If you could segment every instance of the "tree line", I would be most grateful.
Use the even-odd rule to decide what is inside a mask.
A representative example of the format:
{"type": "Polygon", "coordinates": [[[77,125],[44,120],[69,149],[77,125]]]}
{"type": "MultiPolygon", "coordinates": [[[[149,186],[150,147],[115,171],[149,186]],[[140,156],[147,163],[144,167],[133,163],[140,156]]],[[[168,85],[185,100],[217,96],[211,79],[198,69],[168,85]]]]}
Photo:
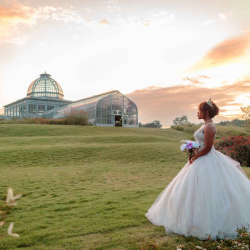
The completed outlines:
{"type": "Polygon", "coordinates": [[[150,123],[142,124],[143,123],[139,122],[139,127],[148,127],[157,128],[161,128],[162,126],[162,125],[159,120],[154,120],[154,121],[150,123]]]}
{"type": "MultiPolygon", "coordinates": [[[[228,124],[236,126],[244,126],[246,123],[250,118],[250,106],[246,106],[248,107],[241,107],[241,110],[243,114],[243,117],[247,119],[245,120],[234,119],[231,121],[222,121],[216,124],[221,125],[226,125],[228,124]]],[[[144,127],[161,128],[162,126],[162,125],[159,120],[155,120],[151,122],[144,124],[141,122],[139,122],[139,127],[144,127]]],[[[190,124],[192,123],[188,121],[188,117],[185,115],[184,115],[180,117],[176,117],[173,121],[173,124],[176,125],[190,124]]]]}
{"type": "MultiPolygon", "coordinates": [[[[250,106],[246,106],[248,107],[241,107],[241,110],[243,114],[243,118],[247,119],[245,120],[234,119],[231,121],[222,121],[216,124],[221,125],[226,125],[228,124],[236,126],[243,126],[249,121],[250,117],[250,106]]],[[[175,125],[179,125],[190,124],[192,123],[188,121],[188,117],[184,115],[181,117],[177,117],[173,120],[173,124],[175,125]]]]}

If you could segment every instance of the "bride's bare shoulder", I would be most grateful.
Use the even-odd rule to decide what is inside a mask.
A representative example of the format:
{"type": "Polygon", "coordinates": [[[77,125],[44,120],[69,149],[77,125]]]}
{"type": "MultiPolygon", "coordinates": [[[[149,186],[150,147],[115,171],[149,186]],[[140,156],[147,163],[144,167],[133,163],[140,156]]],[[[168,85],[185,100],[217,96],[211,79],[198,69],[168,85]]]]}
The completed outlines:
{"type": "Polygon", "coordinates": [[[216,128],[214,123],[208,123],[203,125],[205,125],[204,128],[205,126],[204,130],[207,132],[211,132],[209,133],[214,132],[216,132],[216,128]]]}
{"type": "Polygon", "coordinates": [[[215,124],[211,122],[212,123],[207,123],[203,125],[206,127],[215,127],[215,124]]]}

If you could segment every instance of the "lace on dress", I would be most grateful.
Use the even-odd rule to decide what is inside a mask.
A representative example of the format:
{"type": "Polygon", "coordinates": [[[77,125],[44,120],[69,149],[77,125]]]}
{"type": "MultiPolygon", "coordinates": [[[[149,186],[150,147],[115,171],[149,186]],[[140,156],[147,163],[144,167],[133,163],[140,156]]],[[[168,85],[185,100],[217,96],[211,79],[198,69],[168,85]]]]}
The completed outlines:
{"type": "MultiPolygon", "coordinates": [[[[213,124],[215,128],[216,129],[215,124],[213,123],[207,123],[207,124],[203,124],[194,134],[194,136],[195,140],[199,143],[200,147],[198,150],[199,152],[205,145],[204,133],[205,127],[208,124],[212,124],[213,124]]],[[[216,131],[215,135],[216,137],[217,132],[218,131],[216,131]]]]}

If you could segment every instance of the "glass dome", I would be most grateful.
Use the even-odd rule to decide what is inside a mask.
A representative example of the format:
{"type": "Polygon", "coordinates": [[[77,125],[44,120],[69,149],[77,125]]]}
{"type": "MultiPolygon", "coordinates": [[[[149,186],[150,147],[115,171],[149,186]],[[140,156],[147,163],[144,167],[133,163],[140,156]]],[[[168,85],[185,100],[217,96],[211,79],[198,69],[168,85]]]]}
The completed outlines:
{"type": "Polygon", "coordinates": [[[42,98],[46,97],[53,98],[58,98],[63,99],[63,91],[59,83],[52,79],[50,75],[45,72],[45,73],[40,75],[40,78],[37,79],[31,83],[28,89],[27,96],[30,97],[38,97],[42,98]]]}

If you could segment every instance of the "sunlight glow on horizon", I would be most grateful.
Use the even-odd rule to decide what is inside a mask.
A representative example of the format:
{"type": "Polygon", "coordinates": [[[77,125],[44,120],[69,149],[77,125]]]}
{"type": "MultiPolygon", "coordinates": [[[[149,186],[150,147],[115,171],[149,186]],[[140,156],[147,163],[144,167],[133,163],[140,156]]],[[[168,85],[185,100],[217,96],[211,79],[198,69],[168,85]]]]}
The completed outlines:
{"type": "MultiPolygon", "coordinates": [[[[66,99],[75,100],[111,90],[117,89],[124,94],[132,93],[138,89],[159,88],[184,85],[205,88],[209,90],[221,88],[221,94],[225,86],[234,86],[237,82],[249,80],[250,70],[250,55],[248,30],[250,23],[240,22],[239,17],[244,18],[244,12],[236,11],[229,4],[224,6],[224,10],[218,7],[201,16],[199,11],[204,9],[203,4],[190,15],[173,3],[170,7],[163,7],[164,3],[156,0],[154,8],[143,7],[143,3],[133,8],[121,0],[110,3],[103,2],[95,5],[90,3],[84,5],[77,0],[72,7],[67,0],[62,0],[59,5],[49,5],[40,1],[31,5],[21,0],[16,2],[12,1],[6,6],[0,4],[0,49],[1,53],[0,64],[3,72],[0,78],[0,107],[21,98],[25,97],[29,84],[46,70],[62,86],[66,99]]],[[[248,106],[250,100],[248,94],[243,89],[238,92],[228,89],[234,97],[234,102],[222,107],[225,111],[223,116],[230,118],[234,115],[241,117],[240,106],[248,106]]]]}

